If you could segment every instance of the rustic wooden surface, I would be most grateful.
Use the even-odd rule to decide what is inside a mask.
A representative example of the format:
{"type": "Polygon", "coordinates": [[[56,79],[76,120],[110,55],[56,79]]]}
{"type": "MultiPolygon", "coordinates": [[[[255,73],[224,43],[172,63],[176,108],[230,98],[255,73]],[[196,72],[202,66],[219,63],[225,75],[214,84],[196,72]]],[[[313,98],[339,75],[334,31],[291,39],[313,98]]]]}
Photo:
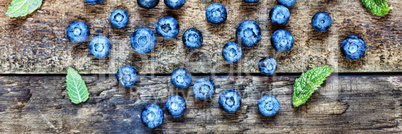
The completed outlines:
{"type": "MultiPolygon", "coordinates": [[[[402,76],[333,76],[326,80],[322,87],[314,93],[307,103],[297,108],[291,106],[293,84],[296,77],[290,76],[267,77],[255,76],[221,76],[211,77],[216,83],[216,92],[210,101],[199,101],[193,97],[191,87],[187,89],[175,89],[167,76],[152,77],[148,76],[141,76],[138,83],[132,88],[125,88],[119,85],[114,76],[87,75],[83,77],[87,84],[90,94],[90,99],[84,103],[75,105],[70,102],[65,89],[65,76],[0,76],[0,133],[21,133],[25,132],[36,133],[143,133],[147,132],[168,133],[292,133],[400,133],[402,129],[402,76]],[[171,94],[179,94],[186,100],[187,110],[181,118],[173,118],[165,113],[165,118],[163,124],[153,130],[147,128],[141,123],[140,116],[141,109],[148,104],[155,103],[163,107],[166,100],[171,94]],[[226,89],[234,89],[242,96],[242,107],[233,114],[226,113],[219,107],[218,100],[219,94],[226,89]],[[281,104],[279,111],[275,117],[265,117],[260,114],[257,107],[257,102],[259,98],[267,94],[275,95],[281,104]]],[[[205,76],[194,78],[193,82],[205,76]]]]}
{"type": "Polygon", "coordinates": [[[0,73],[5,74],[19,73],[24,74],[64,74],[68,66],[75,67],[82,74],[107,73],[114,73],[123,65],[134,65],[143,74],[155,73],[160,74],[169,74],[177,67],[185,67],[194,73],[227,73],[231,72],[252,73],[259,73],[257,63],[261,58],[270,56],[275,58],[278,62],[278,73],[299,73],[317,66],[330,65],[340,72],[402,72],[402,39],[401,35],[402,27],[402,2],[398,0],[387,0],[388,4],[395,8],[382,18],[369,13],[358,0],[300,0],[290,8],[291,12],[290,20],[286,26],[274,26],[268,18],[269,10],[277,4],[276,0],[261,0],[256,4],[247,4],[238,0],[188,0],[181,9],[176,11],[167,9],[162,0],[155,9],[147,10],[139,8],[135,0],[105,0],[102,4],[96,5],[87,4],[84,0],[44,0],[42,7],[27,17],[11,19],[4,15],[11,0],[2,0],[0,4],[0,73]],[[138,27],[148,27],[154,31],[157,20],[166,15],[172,16],[177,19],[181,27],[179,35],[170,41],[158,36],[158,43],[151,53],[143,55],[134,52],[129,44],[130,36],[138,27]],[[244,56],[238,63],[231,65],[222,59],[221,50],[225,43],[235,40],[235,29],[240,22],[247,19],[256,21],[262,29],[262,40],[255,48],[243,48],[244,56]],[[345,37],[353,34],[361,36],[367,42],[367,51],[364,57],[354,61],[346,60],[341,54],[339,49],[340,43],[345,37]],[[286,53],[275,52],[269,40],[272,33],[279,28],[287,29],[294,35],[295,44],[291,51],[286,53]],[[91,35],[85,43],[75,44],[68,41],[65,31],[69,24],[78,20],[86,22],[90,27],[91,35]],[[88,50],[88,43],[93,37],[101,35],[108,37],[112,44],[111,53],[106,59],[100,60],[95,58],[88,50]],[[226,6],[228,13],[228,19],[223,25],[213,25],[207,22],[205,16],[205,9],[213,2],[219,2],[226,6]],[[186,49],[182,44],[181,37],[185,30],[194,27],[198,29],[204,34],[204,42],[201,48],[193,50],[186,49]],[[333,19],[333,24],[329,31],[324,33],[315,32],[310,24],[312,16],[319,11],[327,11],[333,19]],[[125,29],[113,29],[108,20],[110,13],[117,8],[126,9],[130,16],[130,21],[125,29]]]}

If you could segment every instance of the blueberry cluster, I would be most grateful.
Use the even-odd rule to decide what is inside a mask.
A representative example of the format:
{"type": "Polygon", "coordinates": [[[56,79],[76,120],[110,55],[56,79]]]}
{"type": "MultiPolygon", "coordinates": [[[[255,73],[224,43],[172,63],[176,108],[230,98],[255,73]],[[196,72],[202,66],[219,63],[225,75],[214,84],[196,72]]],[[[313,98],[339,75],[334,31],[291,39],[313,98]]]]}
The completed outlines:
{"type": "MultiPolygon", "coordinates": [[[[262,36],[260,26],[255,21],[249,20],[245,20],[240,23],[236,29],[236,36],[238,44],[235,42],[229,42],[225,44],[222,50],[223,58],[229,63],[234,63],[239,61],[243,54],[241,46],[246,47],[255,47],[260,41],[262,36]]],[[[138,53],[143,54],[150,53],[157,43],[157,36],[150,28],[142,27],[137,29],[132,33],[130,42],[133,50],[138,53]]],[[[341,50],[346,58],[352,60],[361,58],[364,54],[366,50],[366,45],[362,38],[353,35],[348,37],[341,43],[341,50]]],[[[290,17],[290,11],[288,8],[294,5],[297,0],[278,0],[279,5],[277,5],[270,10],[269,17],[274,25],[286,25],[290,17]]],[[[174,17],[166,16],[159,19],[155,26],[155,30],[157,34],[162,36],[166,39],[176,38],[179,33],[180,27],[178,22],[174,17]]],[[[150,104],[145,107],[141,114],[141,118],[144,124],[150,128],[155,128],[162,124],[164,117],[164,113],[161,107],[155,104],[150,104]]],[[[294,39],[292,34],[288,31],[283,29],[279,29],[272,34],[271,43],[277,52],[284,53],[290,51],[294,44],[294,39]]],[[[219,104],[222,109],[228,113],[235,113],[241,106],[241,95],[232,89],[229,89],[222,92],[219,96],[219,104]]],[[[66,33],[69,40],[74,43],[81,43],[85,42],[90,34],[90,30],[88,25],[81,21],[75,21],[68,26],[66,33]]],[[[207,100],[212,98],[215,92],[214,80],[204,78],[198,80],[194,83],[192,92],[194,97],[202,101],[207,100]]],[[[105,58],[109,55],[111,45],[109,39],[103,36],[98,36],[93,38],[89,44],[89,49],[93,56],[100,59],[105,58]]],[[[137,69],[130,65],[126,65],[117,70],[116,77],[119,83],[125,87],[133,87],[139,78],[137,69]]],[[[227,18],[227,12],[225,6],[219,3],[214,3],[209,5],[205,12],[207,21],[216,25],[224,23],[227,18]]],[[[178,95],[171,95],[166,102],[165,108],[172,117],[181,117],[186,112],[186,104],[184,98],[178,95]]],[[[273,95],[264,95],[258,102],[258,108],[261,114],[265,116],[274,116],[279,110],[279,102],[273,95]]],[[[202,46],[203,40],[203,36],[201,32],[195,28],[189,28],[183,33],[182,40],[183,44],[189,49],[196,49],[202,46]]],[[[171,77],[171,83],[177,88],[183,89],[189,87],[193,80],[190,72],[183,68],[178,68],[173,71],[171,77]]],[[[317,12],[312,19],[312,26],[318,32],[327,32],[331,26],[332,22],[330,15],[324,12],[317,12]]],[[[124,9],[116,9],[111,14],[109,20],[113,27],[119,29],[126,27],[129,21],[129,15],[124,9]]],[[[274,58],[270,57],[261,59],[258,64],[261,74],[269,76],[273,75],[277,67],[277,63],[274,58]]],[[[174,10],[178,10],[185,4],[185,0],[164,0],[167,7],[174,10]]],[[[160,0],[137,0],[138,6],[147,9],[155,8],[160,0]]],[[[85,0],[90,4],[99,4],[104,0],[85,0]]],[[[242,0],[247,3],[253,3],[258,2],[258,0],[242,0]]]]}

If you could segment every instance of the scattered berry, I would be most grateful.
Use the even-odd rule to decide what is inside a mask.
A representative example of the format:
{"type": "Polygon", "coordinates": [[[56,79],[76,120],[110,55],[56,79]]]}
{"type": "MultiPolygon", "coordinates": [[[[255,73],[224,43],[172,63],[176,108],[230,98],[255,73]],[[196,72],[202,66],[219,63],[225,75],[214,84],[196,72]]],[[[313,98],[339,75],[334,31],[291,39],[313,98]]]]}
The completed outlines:
{"type": "Polygon", "coordinates": [[[353,35],[348,37],[342,41],[341,46],[341,50],[345,57],[348,59],[352,60],[361,58],[364,54],[366,50],[366,46],[364,41],[360,37],[353,35]]]}
{"type": "Polygon", "coordinates": [[[85,42],[88,37],[90,33],[90,30],[88,26],[84,22],[80,21],[76,21],[72,23],[71,23],[67,29],[66,32],[69,40],[74,43],[80,43],[85,42]]]}
{"type": "Polygon", "coordinates": [[[138,72],[134,67],[129,65],[124,65],[126,66],[121,67],[116,74],[116,76],[120,83],[121,84],[126,87],[130,87],[134,85],[136,82],[138,78],[138,72]]]}
{"type": "Polygon", "coordinates": [[[196,81],[193,87],[193,93],[194,97],[200,100],[204,100],[209,99],[211,98],[215,91],[215,89],[214,82],[212,80],[203,78],[205,79],[200,79],[196,81]]]}

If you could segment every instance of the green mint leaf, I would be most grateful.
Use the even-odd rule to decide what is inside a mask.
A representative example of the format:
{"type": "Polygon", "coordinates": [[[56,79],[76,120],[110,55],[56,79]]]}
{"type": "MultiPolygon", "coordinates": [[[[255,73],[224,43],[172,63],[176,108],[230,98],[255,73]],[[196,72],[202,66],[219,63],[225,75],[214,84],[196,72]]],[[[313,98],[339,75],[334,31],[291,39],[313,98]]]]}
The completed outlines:
{"type": "Polygon", "coordinates": [[[293,89],[293,107],[297,107],[305,103],[314,92],[324,81],[324,80],[335,70],[330,67],[326,66],[322,67],[317,67],[308,71],[304,73],[298,78],[295,81],[293,89]]]}
{"type": "Polygon", "coordinates": [[[42,2],[42,0],[12,0],[12,1],[6,13],[7,16],[12,17],[22,17],[27,15],[33,12],[41,6],[42,2]]]}
{"type": "Polygon", "coordinates": [[[70,67],[69,67],[67,71],[66,81],[67,87],[66,87],[68,95],[72,103],[77,104],[87,101],[89,97],[88,89],[87,88],[85,82],[78,73],[77,71],[70,67]]]}
{"type": "Polygon", "coordinates": [[[387,0],[362,0],[363,6],[366,8],[372,13],[378,16],[383,16],[389,12],[392,8],[390,7],[388,7],[388,5],[386,1],[387,0]]]}

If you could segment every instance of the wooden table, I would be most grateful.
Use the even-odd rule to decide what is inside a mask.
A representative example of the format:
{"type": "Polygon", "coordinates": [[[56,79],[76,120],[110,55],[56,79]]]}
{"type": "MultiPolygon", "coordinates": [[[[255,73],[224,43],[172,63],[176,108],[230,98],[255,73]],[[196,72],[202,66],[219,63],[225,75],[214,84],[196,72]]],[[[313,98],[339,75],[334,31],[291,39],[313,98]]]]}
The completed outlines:
{"type": "Polygon", "coordinates": [[[360,0],[299,0],[290,8],[291,16],[287,26],[274,26],[268,17],[269,10],[277,4],[276,0],[261,0],[255,4],[244,3],[239,0],[187,0],[185,5],[179,10],[169,10],[161,0],[156,9],[148,10],[139,8],[135,0],[105,0],[102,4],[94,5],[87,4],[84,0],[44,0],[41,8],[26,17],[11,19],[4,15],[11,0],[0,1],[0,95],[0,133],[145,133],[318,133],[402,133],[402,12],[400,8],[402,4],[399,0],[386,0],[394,9],[382,17],[375,16],[362,7],[360,0]],[[147,27],[154,31],[157,20],[168,15],[176,18],[180,25],[180,33],[175,39],[167,40],[158,35],[158,44],[150,53],[142,55],[134,52],[130,45],[130,36],[138,27],[147,27]],[[236,41],[235,28],[244,19],[256,21],[262,29],[262,39],[256,47],[250,48],[243,47],[244,55],[238,63],[230,64],[223,60],[221,53],[224,44],[231,41],[236,41]],[[301,73],[318,66],[332,66],[336,70],[303,106],[295,108],[291,105],[294,80],[299,77],[301,73]],[[183,117],[173,118],[166,113],[164,123],[159,127],[152,129],[147,128],[141,123],[140,114],[145,105],[155,103],[163,107],[168,97],[173,94],[179,94],[186,100],[187,110],[183,117]],[[170,83],[170,72],[179,67],[187,68],[193,74],[193,82],[201,78],[212,78],[216,85],[216,94],[208,101],[198,101],[192,94],[192,86],[186,89],[177,89],[170,83]],[[65,73],[68,66],[78,70],[85,80],[90,93],[90,98],[87,102],[77,105],[70,103],[65,87],[65,73]],[[364,39],[367,45],[366,54],[359,60],[347,60],[340,52],[340,42],[349,35],[358,35],[364,39]],[[240,93],[243,102],[240,110],[232,114],[225,113],[218,105],[218,94],[227,89],[233,89],[240,93]],[[287,53],[277,53],[270,44],[270,37],[276,29],[285,29],[291,32],[295,39],[295,46],[287,53]],[[70,23],[78,20],[86,22],[90,27],[91,34],[86,42],[79,44],[70,43],[64,31],[70,23]],[[122,65],[134,65],[142,76],[133,88],[123,88],[115,78],[115,74],[122,65]],[[113,44],[108,58],[99,60],[89,52],[88,43],[94,36],[107,36],[113,44]],[[264,117],[258,112],[257,103],[259,98],[267,94],[275,95],[281,105],[278,114],[274,117],[264,117]],[[224,24],[214,25],[206,22],[205,10],[212,2],[219,2],[226,6],[228,18],[224,24]],[[204,35],[203,47],[193,50],[186,49],[182,44],[181,37],[185,30],[193,27],[199,29],[204,35]],[[326,11],[332,16],[333,24],[329,31],[324,33],[315,32],[311,25],[311,18],[317,11],[326,11]],[[112,28],[108,19],[111,12],[118,8],[126,9],[130,16],[130,20],[126,28],[120,29],[112,28]],[[264,57],[274,57],[279,64],[275,76],[260,76],[257,63],[264,57]]]}

